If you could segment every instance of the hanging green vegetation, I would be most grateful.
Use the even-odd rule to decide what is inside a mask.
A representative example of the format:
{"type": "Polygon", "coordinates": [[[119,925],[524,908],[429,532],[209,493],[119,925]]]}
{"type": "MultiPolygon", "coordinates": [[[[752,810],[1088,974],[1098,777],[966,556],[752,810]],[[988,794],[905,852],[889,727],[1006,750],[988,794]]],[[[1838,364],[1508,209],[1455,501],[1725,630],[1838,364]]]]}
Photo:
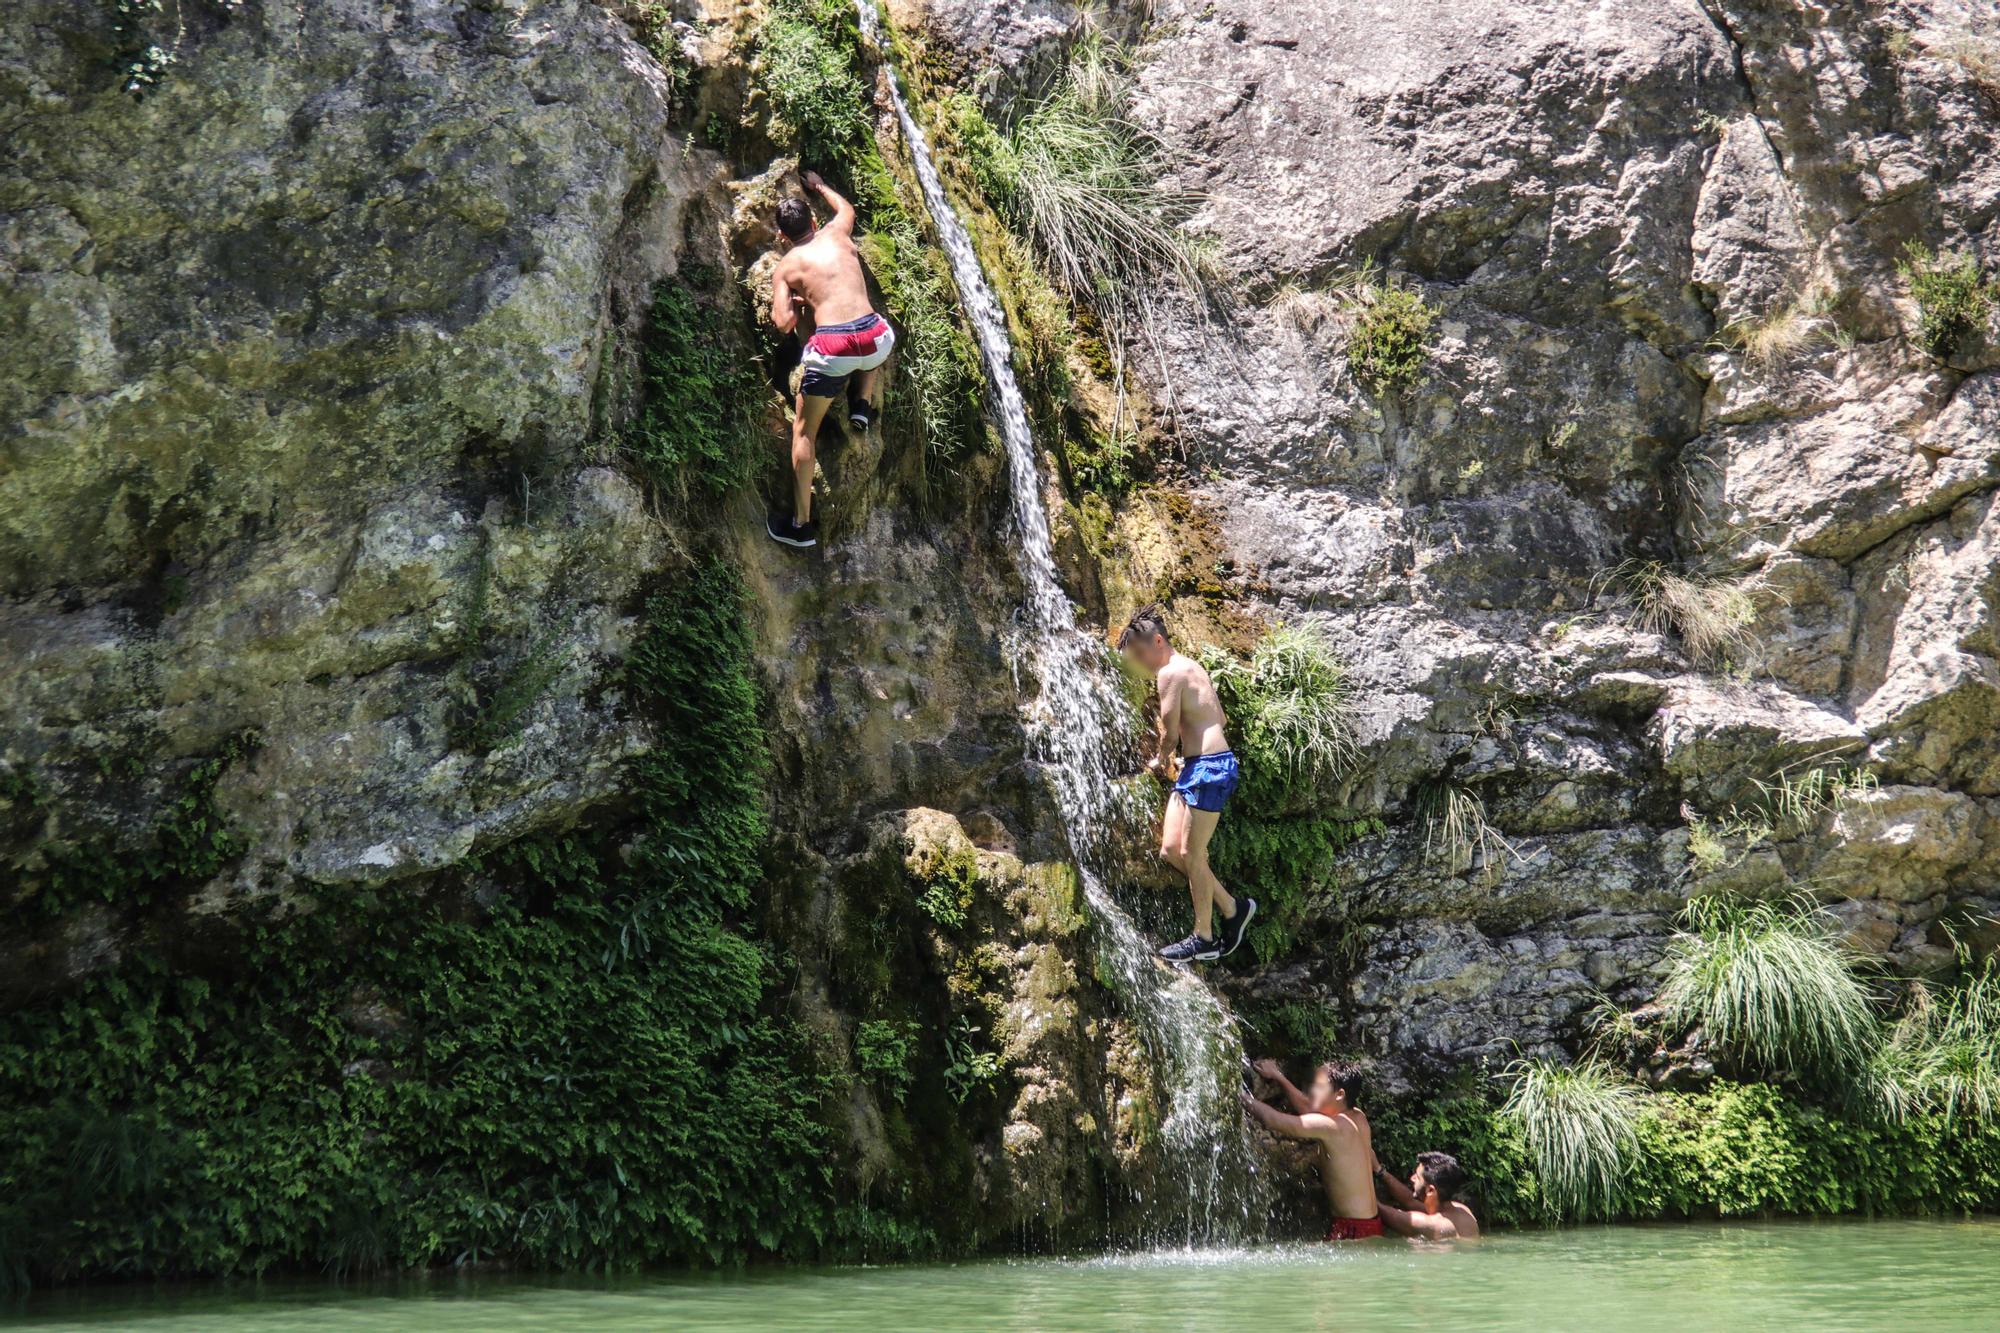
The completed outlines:
{"type": "Polygon", "coordinates": [[[634,822],[618,830],[517,843],[467,867],[461,894],[324,893],[317,908],[256,927],[225,971],[189,968],[139,948],[66,994],[51,994],[0,1017],[0,1269],[36,1279],[255,1272],[274,1265],[349,1270],[498,1258],[557,1267],[719,1260],[780,1249],[811,1254],[862,1222],[833,1207],[818,1081],[798,1035],[768,1004],[773,964],[746,921],[765,843],[762,746],[739,585],[727,566],[705,561],[653,601],[627,677],[633,698],[674,745],[633,765],[634,822]]]}
{"type": "Polygon", "coordinates": [[[711,499],[751,480],[767,456],[768,443],[759,430],[769,392],[745,353],[726,334],[722,318],[712,306],[697,299],[692,288],[704,275],[692,273],[656,284],[641,353],[643,396],[639,413],[624,434],[623,448],[655,488],[668,495],[711,499]]]}

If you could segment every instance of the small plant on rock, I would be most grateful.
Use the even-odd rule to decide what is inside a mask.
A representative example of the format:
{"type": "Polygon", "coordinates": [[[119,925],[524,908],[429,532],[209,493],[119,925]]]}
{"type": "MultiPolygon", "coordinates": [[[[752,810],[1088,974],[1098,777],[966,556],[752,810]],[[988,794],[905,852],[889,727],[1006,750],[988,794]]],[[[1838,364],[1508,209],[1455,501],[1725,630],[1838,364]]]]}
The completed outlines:
{"type": "Polygon", "coordinates": [[[1359,285],[1350,299],[1352,321],[1347,344],[1348,365],[1357,380],[1379,395],[1395,395],[1409,390],[1421,380],[1428,357],[1432,326],[1440,310],[1427,302],[1422,293],[1390,280],[1359,285]]]}
{"type": "Polygon", "coordinates": [[[1637,627],[1646,633],[1675,633],[1695,662],[1713,665],[1748,656],[1757,645],[1751,630],[1757,615],[1749,583],[1676,571],[1657,561],[1630,559],[1612,571],[1610,578],[1622,586],[1635,603],[1637,627]]]}
{"type": "Polygon", "coordinates": [[[946,1035],[947,1060],[942,1074],[948,1093],[961,1105],[992,1088],[998,1081],[1001,1071],[999,1056],[980,1049],[980,1031],[971,1018],[961,1018],[946,1035]]]}
{"type": "Polygon", "coordinates": [[[1952,354],[1961,339],[1983,326],[1994,301],[1996,285],[1985,282],[1978,260],[1969,254],[1952,258],[1935,254],[1921,242],[1911,241],[1904,246],[1904,258],[1896,265],[1920,311],[1918,341],[1930,355],[1942,360],[1952,354]]]}
{"type": "Polygon", "coordinates": [[[915,1022],[888,1020],[866,1020],[858,1025],[855,1041],[855,1055],[857,1066],[895,1099],[898,1104],[904,1103],[912,1078],[910,1060],[916,1049],[919,1029],[915,1022]]]}
{"type": "Polygon", "coordinates": [[[1640,1153],[1637,1126],[1645,1103],[1640,1089],[1621,1072],[1594,1055],[1567,1066],[1544,1059],[1519,1059],[1504,1072],[1512,1087],[1499,1115],[1520,1129],[1537,1172],[1542,1210],[1552,1220],[1577,1220],[1610,1215],[1617,1209],[1621,1182],[1640,1153]]]}
{"type": "Polygon", "coordinates": [[[1198,653],[1224,702],[1232,726],[1251,765],[1281,778],[1289,786],[1317,787],[1336,778],[1351,766],[1357,754],[1353,690],[1348,668],[1324,633],[1312,625],[1278,627],[1257,644],[1246,663],[1211,645],[1198,653]]]}

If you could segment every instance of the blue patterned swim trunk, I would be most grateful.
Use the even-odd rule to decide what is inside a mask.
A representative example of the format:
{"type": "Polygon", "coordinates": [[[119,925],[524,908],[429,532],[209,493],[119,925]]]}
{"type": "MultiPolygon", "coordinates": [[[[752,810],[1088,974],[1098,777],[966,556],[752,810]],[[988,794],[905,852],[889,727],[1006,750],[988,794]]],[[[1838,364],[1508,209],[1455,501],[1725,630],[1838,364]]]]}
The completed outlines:
{"type": "Polygon", "coordinates": [[[1221,812],[1239,783],[1240,773],[1238,762],[1231,750],[1187,758],[1173,790],[1183,798],[1191,809],[1209,812],[1221,812]]]}

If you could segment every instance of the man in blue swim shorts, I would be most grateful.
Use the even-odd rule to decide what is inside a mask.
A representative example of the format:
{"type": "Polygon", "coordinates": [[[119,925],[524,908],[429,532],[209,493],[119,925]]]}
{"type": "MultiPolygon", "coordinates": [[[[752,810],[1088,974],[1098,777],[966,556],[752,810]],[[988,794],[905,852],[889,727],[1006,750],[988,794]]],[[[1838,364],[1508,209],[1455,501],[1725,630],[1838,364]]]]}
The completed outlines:
{"type": "Polygon", "coordinates": [[[1251,896],[1234,897],[1221,887],[1208,863],[1207,849],[1221,813],[1239,782],[1238,763],[1226,739],[1224,710],[1208,674],[1198,662],[1172,649],[1160,609],[1156,605],[1137,612],[1119,636],[1119,650],[1156,679],[1159,700],[1158,751],[1147,767],[1161,780],[1172,784],[1163,819],[1160,856],[1186,876],[1193,905],[1194,934],[1159,950],[1162,957],[1175,962],[1215,960],[1236,950],[1258,907],[1251,896]],[[1211,919],[1211,907],[1221,912],[1219,927],[1211,919]]]}

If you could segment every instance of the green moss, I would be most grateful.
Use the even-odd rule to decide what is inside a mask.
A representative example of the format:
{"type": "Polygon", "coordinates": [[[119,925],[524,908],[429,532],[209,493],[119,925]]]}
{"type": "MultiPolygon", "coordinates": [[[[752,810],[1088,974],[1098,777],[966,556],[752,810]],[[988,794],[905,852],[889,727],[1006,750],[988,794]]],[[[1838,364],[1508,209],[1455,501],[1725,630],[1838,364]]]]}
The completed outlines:
{"type": "Polygon", "coordinates": [[[1308,815],[1274,817],[1260,814],[1246,766],[1245,789],[1233,804],[1231,817],[1220,822],[1210,848],[1212,864],[1221,882],[1235,892],[1251,892],[1260,899],[1260,914],[1249,936],[1259,962],[1268,962],[1288,955],[1309,932],[1327,920],[1336,903],[1339,885],[1337,865],[1340,852],[1355,841],[1381,831],[1385,825],[1377,818],[1340,820],[1308,815]]]}
{"type": "Polygon", "coordinates": [[[1904,258],[1896,265],[1920,311],[1918,341],[1931,356],[1942,359],[1949,357],[1963,338],[1982,327],[2000,289],[2000,283],[1986,283],[1977,259],[1969,254],[1952,258],[1935,255],[1922,242],[1910,241],[1904,246],[1904,258]]]}
{"type": "Polygon", "coordinates": [[[969,843],[956,843],[950,846],[927,845],[915,857],[912,869],[920,890],[916,905],[932,920],[947,929],[963,929],[972,906],[980,875],[977,853],[969,843]]]}
{"type": "Polygon", "coordinates": [[[1009,205],[1019,180],[1020,164],[1010,143],[988,120],[978,100],[966,92],[956,92],[945,99],[941,107],[941,119],[951,127],[955,143],[981,192],[990,203],[1003,210],[1009,205]]]}
{"type": "Polygon", "coordinates": [[[722,315],[711,305],[699,301],[683,280],[667,280],[656,285],[641,354],[645,393],[640,413],[624,434],[623,447],[652,485],[666,494],[712,499],[751,480],[766,457],[766,443],[759,429],[768,392],[745,352],[728,335],[722,315]]]}
{"type": "Polygon", "coordinates": [[[1427,361],[1433,323],[1439,311],[1417,291],[1393,284],[1362,286],[1355,298],[1356,315],[1348,337],[1347,356],[1350,370],[1360,382],[1379,395],[1393,395],[1409,390],[1421,380],[1427,361]]]}

